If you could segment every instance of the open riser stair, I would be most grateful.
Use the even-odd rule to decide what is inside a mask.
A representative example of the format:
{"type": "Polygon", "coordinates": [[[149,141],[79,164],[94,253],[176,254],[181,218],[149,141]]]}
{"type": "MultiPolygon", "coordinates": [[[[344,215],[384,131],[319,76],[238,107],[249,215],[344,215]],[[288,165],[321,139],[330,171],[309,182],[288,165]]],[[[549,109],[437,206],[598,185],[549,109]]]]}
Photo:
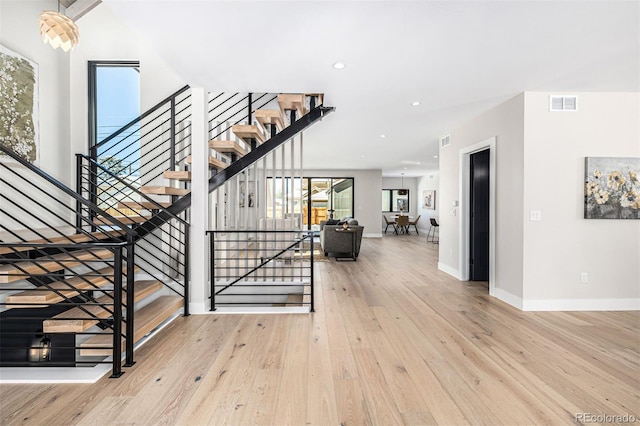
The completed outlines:
{"type": "MultiPolygon", "coordinates": [[[[122,366],[134,365],[133,345],[180,312],[188,316],[189,226],[192,175],[190,90],[186,86],[93,147],[88,154],[76,154],[78,172],[75,188],[71,189],[1,145],[0,150],[22,166],[16,167],[3,163],[0,167],[2,207],[0,211],[0,320],[6,333],[2,334],[1,366],[87,366],[111,362],[113,378],[122,374],[122,366]],[[26,358],[16,357],[10,349],[22,345],[26,358]]],[[[308,236],[301,232],[298,219],[284,218],[285,210],[276,210],[268,180],[277,176],[302,176],[302,139],[295,136],[333,110],[322,106],[322,95],[232,94],[209,94],[209,187],[213,226],[219,230],[266,229],[294,231],[297,242],[279,254],[267,242],[238,250],[238,243],[224,242],[225,247],[235,250],[235,257],[260,249],[259,261],[250,266],[261,272],[240,278],[227,276],[214,282],[212,306],[216,291],[223,305],[284,307],[312,305],[312,280],[309,276],[309,258],[303,259],[302,249],[308,236]],[[275,228],[263,227],[263,220],[271,221],[275,228]]],[[[231,266],[236,260],[220,264],[231,266]]]]}

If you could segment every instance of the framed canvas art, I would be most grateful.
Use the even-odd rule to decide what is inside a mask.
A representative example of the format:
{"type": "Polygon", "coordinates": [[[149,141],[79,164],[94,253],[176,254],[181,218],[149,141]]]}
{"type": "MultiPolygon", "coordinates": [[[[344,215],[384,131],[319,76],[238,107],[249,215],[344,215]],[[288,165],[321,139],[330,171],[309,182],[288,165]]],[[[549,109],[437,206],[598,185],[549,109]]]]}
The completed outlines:
{"type": "Polygon", "coordinates": [[[628,157],[585,157],[584,219],[640,219],[640,158],[628,157]]]}
{"type": "Polygon", "coordinates": [[[422,198],[423,202],[422,207],[426,209],[430,209],[435,210],[435,197],[436,191],[434,190],[423,190],[423,196],[422,198]]]}
{"type": "MultiPolygon", "coordinates": [[[[0,46],[0,143],[8,147],[18,155],[31,163],[36,163],[39,157],[38,118],[38,67],[36,63],[1,45],[0,46]]],[[[0,155],[0,159],[8,162],[8,157],[0,155]]]]}

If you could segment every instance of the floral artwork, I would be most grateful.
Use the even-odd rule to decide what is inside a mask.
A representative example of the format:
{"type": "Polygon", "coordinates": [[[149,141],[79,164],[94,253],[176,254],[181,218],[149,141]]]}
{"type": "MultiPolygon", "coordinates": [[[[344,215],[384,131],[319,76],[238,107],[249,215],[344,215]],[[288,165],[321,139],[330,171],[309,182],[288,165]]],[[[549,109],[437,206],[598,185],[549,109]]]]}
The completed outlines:
{"type": "Polygon", "coordinates": [[[36,162],[38,154],[37,116],[38,112],[37,93],[37,64],[0,45],[0,143],[9,148],[21,157],[32,163],[36,162]]]}
{"type": "Polygon", "coordinates": [[[585,157],[585,207],[584,214],[586,219],[640,219],[640,158],[585,157]]]}
{"type": "Polygon", "coordinates": [[[435,190],[423,190],[423,203],[422,207],[425,209],[430,209],[434,210],[435,208],[435,190]]]}

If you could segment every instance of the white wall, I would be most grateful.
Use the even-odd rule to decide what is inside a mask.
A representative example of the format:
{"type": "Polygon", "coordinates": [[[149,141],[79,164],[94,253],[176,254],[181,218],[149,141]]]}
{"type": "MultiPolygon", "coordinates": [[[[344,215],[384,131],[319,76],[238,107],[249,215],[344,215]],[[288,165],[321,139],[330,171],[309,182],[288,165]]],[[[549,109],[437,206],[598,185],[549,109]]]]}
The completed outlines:
{"type": "Polygon", "coordinates": [[[358,220],[359,224],[365,227],[363,237],[381,237],[380,219],[382,180],[382,175],[381,170],[304,170],[304,177],[354,177],[354,217],[358,220]]]}
{"type": "Polygon", "coordinates": [[[523,181],[524,95],[519,95],[481,115],[451,132],[451,145],[440,149],[440,194],[438,200],[441,207],[440,224],[439,268],[457,277],[460,277],[460,231],[462,224],[458,208],[450,207],[455,200],[461,205],[469,201],[460,199],[460,150],[479,143],[492,137],[496,137],[496,195],[496,219],[495,294],[503,299],[522,302],[522,253],[523,181]]]}
{"type": "Polygon", "coordinates": [[[444,212],[448,211],[446,207],[441,209],[439,185],[440,179],[440,175],[439,171],[434,171],[422,177],[417,179],[417,195],[416,199],[417,205],[416,211],[420,218],[418,224],[419,229],[426,232],[429,228],[430,224],[430,218],[434,218],[439,221],[440,211],[444,212]],[[429,209],[423,208],[422,196],[424,190],[435,190],[435,209],[429,209]]]}
{"type": "Polygon", "coordinates": [[[37,165],[66,184],[70,183],[68,171],[71,169],[69,144],[59,141],[68,141],[70,132],[69,117],[69,71],[70,55],[59,49],[54,49],[49,45],[42,42],[38,25],[38,17],[43,10],[51,10],[55,3],[47,1],[3,0],[0,4],[0,43],[30,60],[38,64],[39,126],[39,161],[37,165]]]}
{"type": "MultiPolygon", "coordinates": [[[[584,186],[584,160],[586,156],[640,157],[640,95],[636,93],[579,93],[579,108],[577,112],[549,112],[549,93],[526,92],[470,121],[452,132],[451,145],[440,150],[440,206],[449,206],[459,198],[460,178],[460,150],[492,137],[496,136],[496,215],[495,296],[525,310],[601,310],[640,309],[640,223],[636,220],[587,220],[583,218],[584,186]],[[542,211],[542,221],[530,221],[531,210],[542,211]],[[585,284],[580,282],[581,272],[588,272],[589,282],[585,284]]],[[[442,209],[440,216],[440,268],[453,275],[459,274],[459,241],[462,218],[442,209]]]]}
{"type": "Polygon", "coordinates": [[[525,309],[640,309],[640,220],[588,220],[583,218],[584,188],[584,158],[588,156],[599,157],[640,157],[640,95],[636,93],[571,93],[578,96],[578,112],[549,112],[549,93],[535,93],[525,92],[524,199],[523,230],[524,234],[523,295],[525,309]],[[530,222],[530,210],[541,210],[542,222],[530,222]],[[580,282],[580,272],[588,272],[589,283],[580,282]]]}

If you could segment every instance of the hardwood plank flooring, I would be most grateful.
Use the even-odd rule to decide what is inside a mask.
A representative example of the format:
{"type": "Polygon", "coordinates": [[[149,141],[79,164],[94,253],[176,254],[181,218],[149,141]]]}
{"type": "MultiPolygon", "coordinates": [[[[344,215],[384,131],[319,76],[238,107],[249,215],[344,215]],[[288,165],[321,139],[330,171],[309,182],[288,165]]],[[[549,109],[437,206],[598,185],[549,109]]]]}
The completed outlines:
{"type": "Polygon", "coordinates": [[[364,240],[358,262],[320,262],[316,264],[316,313],[305,315],[196,315],[177,319],[136,353],[137,363],[119,379],[104,378],[93,385],[0,385],[0,424],[5,425],[124,425],[182,425],[227,424],[314,425],[487,424],[492,425],[575,424],[575,414],[632,415],[640,423],[640,312],[522,312],[488,295],[485,283],[462,283],[437,270],[437,245],[426,243],[424,238],[413,235],[364,240]]]}

